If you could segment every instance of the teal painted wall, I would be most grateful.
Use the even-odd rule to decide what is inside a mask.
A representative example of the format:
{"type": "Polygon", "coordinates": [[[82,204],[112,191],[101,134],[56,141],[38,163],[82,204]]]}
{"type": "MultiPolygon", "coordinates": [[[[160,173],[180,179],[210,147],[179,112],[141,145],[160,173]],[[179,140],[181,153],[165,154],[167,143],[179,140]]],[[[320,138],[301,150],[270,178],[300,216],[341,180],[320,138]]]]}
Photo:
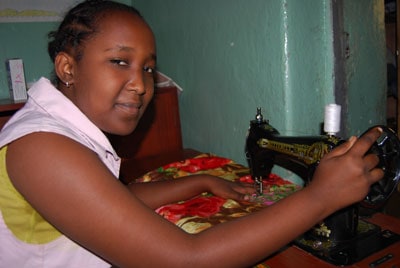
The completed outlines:
{"type": "MultiPolygon", "coordinates": [[[[184,146],[229,157],[245,165],[244,144],[249,121],[255,117],[256,107],[262,107],[264,115],[284,135],[319,134],[325,104],[335,102],[335,79],[331,9],[331,1],[327,0],[217,0],[188,1],[184,0],[125,0],[139,9],[153,28],[158,42],[158,61],[160,70],[173,78],[184,90],[180,97],[180,107],[184,146]]],[[[345,98],[350,107],[344,116],[347,123],[346,130],[353,134],[364,129],[369,125],[383,122],[385,112],[385,73],[383,19],[383,0],[344,0],[344,26],[349,35],[348,41],[350,56],[345,62],[346,76],[346,87],[345,98]]],[[[27,82],[35,81],[41,76],[48,76],[52,68],[46,52],[47,33],[55,27],[55,23],[0,23],[0,62],[10,57],[24,58],[27,82]]],[[[4,64],[0,64],[0,98],[9,97],[5,80],[4,64]]]]}
{"type": "Polygon", "coordinates": [[[361,134],[368,128],[373,125],[386,123],[386,48],[385,39],[384,8],[382,0],[348,0],[344,1],[344,30],[348,37],[344,41],[344,46],[348,48],[345,52],[345,69],[347,89],[348,89],[346,96],[348,109],[344,113],[344,120],[346,120],[346,132],[352,134],[361,134]]]}
{"type": "Polygon", "coordinates": [[[184,142],[185,146],[234,158],[244,164],[244,143],[249,121],[254,118],[256,107],[262,107],[265,117],[284,134],[290,135],[313,134],[319,133],[320,125],[323,119],[323,110],[325,105],[334,101],[332,30],[330,10],[330,1],[315,0],[311,1],[283,0],[276,1],[254,0],[249,1],[235,0],[174,1],[152,0],[136,0],[132,3],[139,8],[154,30],[158,44],[159,68],[177,81],[184,89],[180,102],[184,142]]]}
{"type": "Polygon", "coordinates": [[[8,98],[9,94],[7,80],[7,74],[5,68],[5,60],[9,58],[22,58],[24,62],[25,76],[27,83],[38,80],[42,76],[49,77],[52,71],[52,64],[47,52],[47,34],[57,26],[57,23],[49,22],[34,22],[32,23],[0,23],[0,83],[0,99],[8,98]]]}
{"type": "MultiPolygon", "coordinates": [[[[133,0],[133,5],[139,8],[154,30],[158,44],[159,68],[184,88],[180,103],[184,142],[185,146],[230,157],[241,163],[245,163],[243,148],[249,120],[253,118],[257,107],[262,107],[265,116],[283,135],[298,135],[319,134],[325,105],[334,102],[337,83],[334,71],[336,56],[333,49],[332,5],[330,0],[275,0],[271,1],[259,0],[244,1],[240,0],[210,0],[196,1],[174,0],[133,0]]],[[[350,55],[344,63],[346,75],[344,99],[349,108],[343,112],[343,119],[346,123],[344,133],[358,134],[371,125],[385,122],[385,74],[383,14],[383,1],[374,0],[344,1],[343,9],[345,30],[349,33],[348,45],[350,55]]]]}

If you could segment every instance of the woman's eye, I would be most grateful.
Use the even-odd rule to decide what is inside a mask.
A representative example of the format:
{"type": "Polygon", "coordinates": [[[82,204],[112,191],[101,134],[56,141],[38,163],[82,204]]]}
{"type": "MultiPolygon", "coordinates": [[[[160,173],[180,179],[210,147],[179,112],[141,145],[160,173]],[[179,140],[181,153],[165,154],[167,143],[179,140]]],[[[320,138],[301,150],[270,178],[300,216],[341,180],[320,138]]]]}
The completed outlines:
{"type": "Polygon", "coordinates": [[[144,71],[148,73],[154,73],[154,68],[150,67],[144,67],[144,71]]]}
{"type": "Polygon", "coordinates": [[[128,65],[127,61],[119,59],[115,59],[111,60],[112,63],[120,66],[126,66],[128,65]]]}

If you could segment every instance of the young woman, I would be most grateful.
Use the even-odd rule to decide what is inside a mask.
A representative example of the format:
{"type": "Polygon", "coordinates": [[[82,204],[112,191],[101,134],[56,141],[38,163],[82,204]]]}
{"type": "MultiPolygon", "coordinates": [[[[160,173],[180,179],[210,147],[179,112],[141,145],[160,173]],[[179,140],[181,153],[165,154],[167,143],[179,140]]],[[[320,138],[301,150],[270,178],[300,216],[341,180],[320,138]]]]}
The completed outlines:
{"type": "Polygon", "coordinates": [[[364,198],[371,184],[383,177],[383,171],[374,167],[379,163],[375,155],[364,155],[380,134],[381,129],[374,129],[359,139],[354,137],[330,153],[321,161],[311,185],[268,208],[240,219],[218,225],[196,235],[188,234],[155,213],[154,209],[164,204],[189,198],[205,191],[227,198],[241,200],[254,191],[252,186],[244,186],[210,176],[194,176],[167,182],[133,184],[128,188],[117,180],[120,161],[103,132],[124,135],[133,131],[153,95],[153,77],[156,64],[156,50],[153,32],[134,8],[112,1],[84,1],[70,10],[49,43],[49,53],[54,62],[56,78],[55,87],[45,78],[40,79],[29,91],[29,98],[26,104],[9,122],[0,134],[0,262],[6,267],[108,267],[112,265],[123,267],[246,267],[269,255],[335,211],[364,198]]]}

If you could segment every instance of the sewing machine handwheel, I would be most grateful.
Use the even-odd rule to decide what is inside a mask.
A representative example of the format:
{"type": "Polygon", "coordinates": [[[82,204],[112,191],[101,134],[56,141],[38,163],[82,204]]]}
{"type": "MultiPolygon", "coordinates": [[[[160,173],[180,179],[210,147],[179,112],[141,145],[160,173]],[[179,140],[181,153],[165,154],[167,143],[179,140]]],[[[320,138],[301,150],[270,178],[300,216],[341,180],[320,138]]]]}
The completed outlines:
{"type": "Polygon", "coordinates": [[[373,209],[378,209],[382,207],[396,188],[400,177],[400,142],[395,132],[385,126],[379,126],[383,131],[381,136],[370,149],[370,152],[377,154],[380,160],[378,166],[384,170],[384,177],[379,181],[371,186],[369,193],[361,203],[362,206],[373,209]]]}

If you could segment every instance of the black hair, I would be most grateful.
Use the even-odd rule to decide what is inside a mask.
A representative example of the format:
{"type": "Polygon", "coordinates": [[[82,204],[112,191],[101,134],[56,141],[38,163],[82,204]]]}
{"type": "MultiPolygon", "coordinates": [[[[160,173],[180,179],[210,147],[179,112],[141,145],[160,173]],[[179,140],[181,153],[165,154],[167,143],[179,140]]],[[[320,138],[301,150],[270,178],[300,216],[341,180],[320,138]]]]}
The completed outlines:
{"type": "Polygon", "coordinates": [[[78,62],[82,57],[84,42],[97,33],[98,29],[98,20],[110,11],[124,11],[129,12],[142,18],[142,17],[138,10],[131,6],[112,1],[104,0],[86,0],[69,10],[57,30],[49,33],[48,52],[53,64],[58,53],[63,51],[68,53],[74,57],[78,62]]]}

